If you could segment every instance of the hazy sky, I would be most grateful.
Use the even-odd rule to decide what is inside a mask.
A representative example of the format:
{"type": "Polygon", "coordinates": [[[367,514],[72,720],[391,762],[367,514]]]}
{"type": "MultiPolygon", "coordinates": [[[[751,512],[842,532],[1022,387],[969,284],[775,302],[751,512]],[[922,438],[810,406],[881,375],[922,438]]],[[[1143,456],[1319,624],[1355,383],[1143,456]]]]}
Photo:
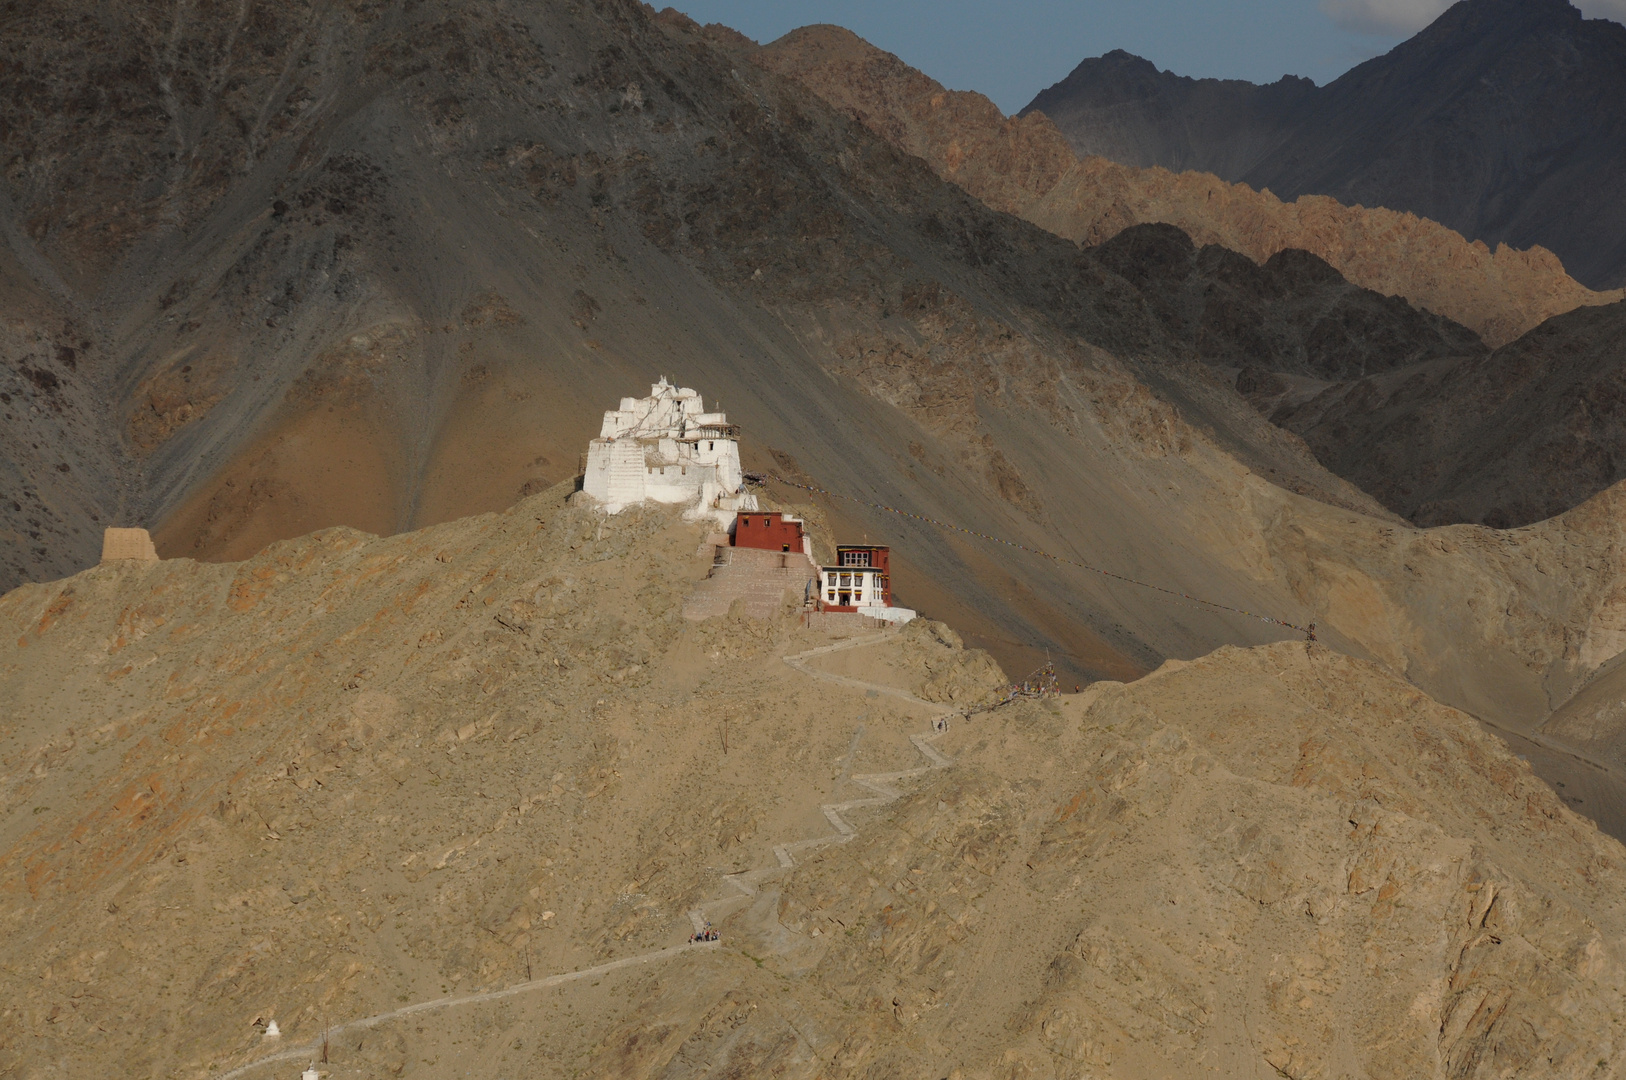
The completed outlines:
{"type": "MultiPolygon", "coordinates": [[[[763,43],[797,27],[818,22],[841,24],[954,89],[984,92],[1008,113],[1023,107],[1042,88],[1062,79],[1081,59],[1121,47],[1182,75],[1273,81],[1285,74],[1303,75],[1323,84],[1363,60],[1386,51],[1443,12],[1451,0],[1006,0],[998,4],[986,0],[665,0],[702,23],[722,22],[763,43]]],[[[1579,6],[1591,16],[1626,20],[1626,0],[1585,0],[1579,6]]]]}

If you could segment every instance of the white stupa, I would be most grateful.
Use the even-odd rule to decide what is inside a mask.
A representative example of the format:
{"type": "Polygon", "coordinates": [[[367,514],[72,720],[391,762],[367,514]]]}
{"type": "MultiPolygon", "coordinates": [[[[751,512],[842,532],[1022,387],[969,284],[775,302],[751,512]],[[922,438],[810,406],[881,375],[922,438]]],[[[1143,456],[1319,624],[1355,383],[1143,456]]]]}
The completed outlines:
{"type": "Polygon", "coordinates": [[[745,490],[738,449],[738,428],[728,423],[724,412],[705,412],[702,397],[694,389],[674,387],[664,377],[651,387],[651,395],[643,399],[623,398],[619,409],[606,411],[599,438],[590,441],[582,489],[612,514],[646,501],[687,506],[686,519],[710,518],[726,530],[733,522],[737,511],[757,509],[756,497],[745,490]]]}

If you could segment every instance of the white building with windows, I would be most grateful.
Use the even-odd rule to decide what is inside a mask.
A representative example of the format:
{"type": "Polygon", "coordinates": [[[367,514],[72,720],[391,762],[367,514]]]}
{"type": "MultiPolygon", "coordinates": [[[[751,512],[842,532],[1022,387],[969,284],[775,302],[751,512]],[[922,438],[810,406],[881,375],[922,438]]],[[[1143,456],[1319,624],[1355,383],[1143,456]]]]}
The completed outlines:
{"type": "Polygon", "coordinates": [[[689,506],[684,516],[692,520],[710,518],[726,529],[740,510],[757,510],[756,496],[745,490],[738,449],[738,427],[729,424],[723,412],[706,412],[698,391],[672,386],[663,376],[646,399],[622,398],[619,409],[605,411],[600,436],[589,443],[582,489],[612,514],[646,501],[689,506]]]}
{"type": "Polygon", "coordinates": [[[916,616],[914,610],[892,606],[889,547],[865,544],[861,545],[838,545],[837,550],[837,565],[821,567],[820,572],[820,591],[818,606],[823,611],[852,612],[895,623],[906,623],[916,616]]]}
{"type": "Polygon", "coordinates": [[[822,571],[824,582],[824,601],[828,609],[854,610],[872,607],[888,607],[890,598],[884,583],[885,574],[879,569],[850,567],[823,567],[822,571]]]}

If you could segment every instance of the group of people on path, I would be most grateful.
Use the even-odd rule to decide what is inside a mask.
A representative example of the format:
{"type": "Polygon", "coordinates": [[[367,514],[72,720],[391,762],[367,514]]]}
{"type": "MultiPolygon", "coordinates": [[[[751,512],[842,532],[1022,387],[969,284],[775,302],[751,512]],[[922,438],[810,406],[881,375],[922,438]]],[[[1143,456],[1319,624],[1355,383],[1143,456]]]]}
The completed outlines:
{"type": "Polygon", "coordinates": [[[691,934],[688,940],[691,943],[695,943],[715,941],[720,940],[720,933],[708,925],[705,929],[691,934]]]}

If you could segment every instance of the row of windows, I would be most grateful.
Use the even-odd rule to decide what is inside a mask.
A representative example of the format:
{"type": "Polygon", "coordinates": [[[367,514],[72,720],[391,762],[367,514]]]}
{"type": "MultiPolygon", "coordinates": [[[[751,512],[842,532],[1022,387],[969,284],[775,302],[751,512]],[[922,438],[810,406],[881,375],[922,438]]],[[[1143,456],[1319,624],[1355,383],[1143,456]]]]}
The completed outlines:
{"type": "Polygon", "coordinates": [[[866,578],[871,579],[872,587],[879,589],[882,576],[878,571],[863,571],[855,573],[827,571],[825,575],[827,587],[844,587],[863,586],[866,578]]]}
{"type": "Polygon", "coordinates": [[[869,567],[871,563],[871,553],[867,551],[842,551],[840,555],[840,566],[869,567]]]}

